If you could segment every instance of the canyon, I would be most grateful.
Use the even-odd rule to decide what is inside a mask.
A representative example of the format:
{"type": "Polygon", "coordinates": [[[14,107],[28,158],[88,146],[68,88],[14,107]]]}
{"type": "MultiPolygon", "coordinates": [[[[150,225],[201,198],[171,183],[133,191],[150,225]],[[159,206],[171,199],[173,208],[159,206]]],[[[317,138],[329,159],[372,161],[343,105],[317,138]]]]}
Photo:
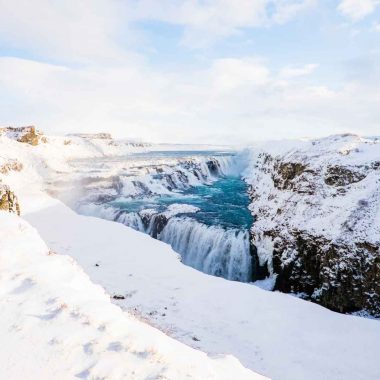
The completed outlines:
{"type": "MultiPolygon", "coordinates": [[[[341,380],[353,375],[358,379],[375,379],[379,373],[376,364],[380,332],[378,321],[371,319],[378,316],[379,198],[378,140],[349,135],[332,136],[325,139],[260,144],[235,152],[226,147],[200,146],[165,146],[115,140],[108,136],[45,136],[35,146],[3,135],[0,139],[2,151],[0,165],[1,181],[16,198],[21,217],[36,228],[54,256],[69,255],[85,272],[93,283],[101,285],[113,303],[126,313],[145,321],[185,344],[213,355],[228,353],[238,358],[244,366],[273,379],[319,379],[325,377],[341,380]],[[315,302],[340,312],[354,315],[338,314],[319,306],[315,302]],[[308,358],[301,355],[307,348],[308,358]]],[[[7,211],[18,214],[17,207],[7,207],[7,211]]],[[[20,227],[19,240],[27,227],[20,227]]]]}

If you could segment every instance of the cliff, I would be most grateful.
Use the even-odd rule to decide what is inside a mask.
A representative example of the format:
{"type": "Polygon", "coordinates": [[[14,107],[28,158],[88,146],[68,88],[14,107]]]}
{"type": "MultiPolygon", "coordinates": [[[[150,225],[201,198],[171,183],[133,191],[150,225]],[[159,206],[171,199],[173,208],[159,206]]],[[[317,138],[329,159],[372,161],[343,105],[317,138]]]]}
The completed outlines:
{"type": "Polygon", "coordinates": [[[250,153],[250,164],[245,174],[247,181],[250,185],[251,211],[256,219],[251,231],[252,241],[256,248],[260,274],[270,274],[275,280],[275,289],[285,292],[291,292],[312,300],[333,310],[344,312],[364,312],[380,317],[380,142],[375,139],[364,139],[354,135],[340,135],[312,141],[271,143],[253,147],[250,153]]]}

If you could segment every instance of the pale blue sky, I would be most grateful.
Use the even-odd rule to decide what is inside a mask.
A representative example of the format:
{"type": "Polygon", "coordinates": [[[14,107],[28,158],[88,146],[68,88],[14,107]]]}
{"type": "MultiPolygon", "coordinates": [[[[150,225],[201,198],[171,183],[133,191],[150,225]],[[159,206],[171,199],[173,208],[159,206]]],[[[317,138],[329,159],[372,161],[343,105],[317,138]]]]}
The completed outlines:
{"type": "Polygon", "coordinates": [[[0,125],[34,124],[49,133],[63,133],[77,131],[108,131],[118,136],[137,138],[154,141],[239,143],[261,139],[313,136],[344,132],[372,135],[380,133],[380,4],[378,0],[208,0],[142,0],[22,1],[0,1],[0,125]]]}

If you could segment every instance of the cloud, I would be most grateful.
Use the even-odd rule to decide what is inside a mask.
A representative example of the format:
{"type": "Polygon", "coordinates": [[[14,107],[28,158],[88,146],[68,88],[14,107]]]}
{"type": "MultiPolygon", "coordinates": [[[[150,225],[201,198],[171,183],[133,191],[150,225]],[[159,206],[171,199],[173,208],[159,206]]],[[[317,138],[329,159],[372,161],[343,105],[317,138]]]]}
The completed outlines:
{"type": "Polygon", "coordinates": [[[358,21],[371,14],[375,11],[376,8],[380,3],[378,0],[341,0],[338,6],[338,10],[344,15],[349,18],[353,21],[358,21]]]}
{"type": "Polygon", "coordinates": [[[123,50],[115,43],[117,32],[123,26],[122,17],[123,11],[118,2],[111,0],[86,0],[78,1],[72,0],[60,1],[38,0],[31,1],[25,0],[0,0],[0,41],[3,45],[46,59],[73,61],[87,61],[96,60],[101,61],[120,60],[123,56],[123,50]]]}
{"type": "Polygon", "coordinates": [[[317,4],[317,0],[210,0],[206,1],[194,0],[173,1],[165,0],[158,2],[153,0],[132,1],[133,7],[130,13],[135,20],[154,20],[182,26],[184,30],[182,44],[188,47],[199,48],[204,48],[221,38],[241,33],[245,29],[251,28],[268,27],[278,24],[283,24],[290,21],[302,13],[313,8],[317,4]]]}
{"type": "Polygon", "coordinates": [[[283,24],[295,18],[301,14],[311,10],[317,6],[318,2],[317,0],[290,1],[284,0],[279,0],[275,2],[276,6],[275,11],[272,17],[272,20],[274,23],[283,24]]]}
{"type": "MultiPolygon", "coordinates": [[[[184,45],[193,47],[206,42],[206,46],[222,38],[240,33],[247,28],[264,28],[266,33],[270,33],[270,26],[288,22],[317,5],[315,1],[256,0],[158,1],[108,0],[57,1],[37,0],[32,2],[21,0],[8,1],[0,0],[0,40],[4,51],[17,52],[18,57],[0,57],[0,124],[35,124],[50,133],[108,131],[116,135],[158,141],[205,142],[207,136],[213,136],[211,142],[245,142],[255,138],[290,137],[308,134],[317,135],[357,129],[374,134],[378,127],[380,95],[378,74],[363,76],[359,69],[342,81],[334,80],[334,87],[321,77],[316,64],[301,62],[289,66],[285,60],[275,62],[255,55],[233,56],[221,51],[212,52],[209,59],[206,53],[188,49],[184,61],[168,68],[154,63],[140,53],[146,46],[136,46],[136,34],[147,19],[178,25],[184,45]]],[[[380,67],[377,55],[373,60],[373,67],[380,67]]]]}
{"type": "Polygon", "coordinates": [[[315,70],[318,66],[318,64],[306,64],[306,65],[299,67],[288,66],[284,68],[280,71],[280,77],[288,78],[292,78],[309,75],[310,74],[315,71],[315,70]]]}
{"type": "Polygon", "coordinates": [[[372,135],[378,129],[380,90],[374,81],[362,82],[354,80],[338,89],[331,89],[328,85],[318,82],[305,84],[290,76],[284,81],[260,59],[255,57],[215,59],[204,69],[194,70],[182,69],[168,74],[153,70],[150,66],[133,64],[105,67],[94,66],[74,67],[41,63],[30,60],[2,57],[0,61],[0,112],[3,124],[15,124],[34,123],[50,133],[58,133],[78,131],[107,131],[119,136],[141,138],[151,141],[205,142],[206,136],[215,136],[207,142],[246,142],[250,140],[276,137],[281,138],[303,135],[319,135],[339,132],[360,130],[372,135]]]}
{"type": "Polygon", "coordinates": [[[126,0],[122,1],[114,0],[69,0],[65,1],[37,0],[32,1],[24,0],[0,0],[0,44],[29,53],[34,56],[70,62],[79,62],[98,61],[111,62],[115,60],[128,59],[134,44],[140,37],[138,27],[134,24],[145,21],[163,22],[183,27],[182,45],[194,48],[202,48],[207,47],[222,38],[238,34],[249,28],[269,27],[276,24],[283,24],[290,21],[316,4],[316,0],[178,0],[126,0]]]}
{"type": "Polygon", "coordinates": [[[267,84],[269,80],[269,69],[257,59],[219,59],[214,61],[210,70],[210,76],[211,74],[213,84],[217,90],[223,91],[227,90],[228,91],[243,86],[261,86],[267,84]]]}

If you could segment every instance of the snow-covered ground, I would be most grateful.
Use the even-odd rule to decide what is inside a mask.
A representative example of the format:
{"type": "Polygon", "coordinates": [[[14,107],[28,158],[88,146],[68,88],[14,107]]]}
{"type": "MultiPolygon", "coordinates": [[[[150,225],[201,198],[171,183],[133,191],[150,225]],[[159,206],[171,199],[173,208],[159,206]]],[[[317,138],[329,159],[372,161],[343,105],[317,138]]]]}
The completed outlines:
{"type": "Polygon", "coordinates": [[[222,379],[229,380],[233,378],[259,380],[265,378],[242,367],[236,359],[230,356],[211,358],[174,340],[111,303],[110,298],[103,288],[94,284],[71,257],[57,254],[50,250],[31,226],[19,217],[0,211],[0,256],[1,260],[0,275],[0,335],[2,343],[0,351],[0,378],[12,380],[25,379],[145,379],[222,379]]]}
{"type": "Polygon", "coordinates": [[[191,374],[194,379],[232,379],[259,378],[257,374],[247,372],[232,357],[213,359],[172,340],[146,324],[151,324],[180,341],[210,354],[230,354],[240,360],[244,366],[275,380],[361,380],[377,380],[380,376],[380,325],[378,321],[339,314],[289,295],[265,291],[250,284],[229,281],[204,274],[182,264],[173,250],[167,245],[118,223],[79,215],[42,191],[53,170],[69,170],[65,160],[70,158],[96,156],[99,152],[78,139],[74,148],[73,143],[65,145],[60,138],[49,138],[46,144],[33,147],[0,137],[0,160],[18,159],[23,165],[23,170],[10,172],[0,176],[19,197],[22,215],[38,232],[55,255],[47,255],[48,249],[33,230],[16,216],[3,215],[0,220],[2,235],[0,239],[1,267],[2,311],[1,338],[9,343],[0,350],[1,362],[11,363],[1,369],[0,378],[25,378],[24,373],[30,374],[31,378],[70,378],[74,375],[89,379],[98,377],[119,378],[182,379],[191,374]],[[90,282],[100,285],[125,312],[109,302],[109,298],[102,289],[90,282]],[[78,264],[62,255],[71,256],[78,264]]]}
{"type": "Polygon", "coordinates": [[[48,245],[56,252],[70,255],[75,258],[94,282],[102,285],[109,294],[125,297],[114,301],[125,309],[143,318],[184,343],[213,354],[226,353],[234,355],[246,366],[275,380],[304,380],[337,379],[374,380],[380,377],[380,367],[378,360],[380,353],[380,325],[378,321],[335,313],[319,306],[285,294],[268,292],[249,284],[229,281],[204,274],[182,264],[177,255],[169,246],[118,223],[77,215],[59,202],[39,211],[26,214],[25,218],[37,228],[48,245]]]}

